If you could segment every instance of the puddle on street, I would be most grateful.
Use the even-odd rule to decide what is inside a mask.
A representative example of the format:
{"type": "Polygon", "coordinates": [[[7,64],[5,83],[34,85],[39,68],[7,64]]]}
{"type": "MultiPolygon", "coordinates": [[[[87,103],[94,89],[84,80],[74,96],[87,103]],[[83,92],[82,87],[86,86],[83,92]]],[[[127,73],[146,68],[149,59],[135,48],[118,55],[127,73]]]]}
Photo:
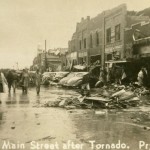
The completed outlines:
{"type": "MultiPolygon", "coordinates": [[[[16,143],[18,141],[25,143],[26,147],[25,150],[28,150],[30,146],[29,142],[34,140],[40,143],[53,143],[57,142],[61,144],[70,140],[71,140],[77,143],[81,143],[85,144],[84,150],[91,150],[89,142],[91,140],[97,143],[117,143],[120,139],[120,141],[129,145],[131,150],[137,150],[138,143],[140,140],[144,141],[148,143],[150,140],[150,131],[144,130],[143,126],[150,125],[147,123],[144,124],[144,121],[149,122],[150,120],[142,120],[139,122],[133,122],[134,118],[135,120],[137,116],[141,116],[137,113],[145,108],[137,108],[129,110],[117,111],[119,110],[104,110],[100,109],[96,110],[91,110],[87,109],[83,110],[79,109],[67,110],[59,108],[49,108],[39,107],[41,108],[32,107],[34,103],[39,103],[43,102],[47,100],[54,100],[60,96],[64,97],[71,96],[76,96],[79,94],[75,90],[71,90],[53,87],[49,87],[47,88],[41,88],[41,92],[39,96],[36,95],[35,89],[30,89],[28,95],[22,95],[21,91],[17,89],[17,93],[9,95],[5,93],[6,94],[1,94],[1,98],[2,104],[0,104],[0,145],[6,140],[16,143]]],[[[147,108],[147,112],[149,111],[147,108]]]]}

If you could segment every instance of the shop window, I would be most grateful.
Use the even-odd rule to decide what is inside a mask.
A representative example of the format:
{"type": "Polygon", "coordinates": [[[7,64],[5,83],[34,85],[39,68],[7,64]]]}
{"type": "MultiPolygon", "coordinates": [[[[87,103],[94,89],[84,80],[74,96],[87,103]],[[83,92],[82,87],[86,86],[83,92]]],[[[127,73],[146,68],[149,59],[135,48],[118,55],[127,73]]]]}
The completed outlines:
{"type": "Polygon", "coordinates": [[[78,58],[78,62],[81,66],[83,63],[83,58],[81,57],[78,58]]]}
{"type": "Polygon", "coordinates": [[[86,62],[87,62],[87,58],[88,57],[84,56],[83,61],[86,62]]]}
{"type": "Polygon", "coordinates": [[[108,28],[106,31],[106,41],[107,43],[111,43],[111,28],[108,28]]]}
{"type": "Polygon", "coordinates": [[[119,24],[115,26],[115,41],[121,40],[120,39],[120,24],[119,24]]]}
{"type": "Polygon", "coordinates": [[[77,60],[75,59],[73,59],[73,65],[77,65],[77,60]]]}

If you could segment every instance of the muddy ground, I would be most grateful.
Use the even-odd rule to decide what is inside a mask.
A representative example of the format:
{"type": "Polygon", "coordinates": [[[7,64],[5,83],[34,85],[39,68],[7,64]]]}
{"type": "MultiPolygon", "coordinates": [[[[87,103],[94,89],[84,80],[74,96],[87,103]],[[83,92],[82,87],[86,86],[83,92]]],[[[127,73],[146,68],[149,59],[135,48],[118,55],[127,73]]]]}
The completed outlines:
{"type": "MultiPolygon", "coordinates": [[[[31,149],[61,149],[59,150],[68,149],[68,150],[75,149],[81,149],[85,150],[98,149],[107,149],[105,144],[112,146],[111,149],[127,149],[136,150],[140,149],[139,145],[140,141],[142,141],[146,143],[150,143],[150,106],[143,106],[127,109],[114,109],[110,110],[104,109],[77,109],[67,110],[62,108],[42,107],[32,107],[36,104],[42,103],[48,100],[55,101],[58,97],[63,96],[79,96],[79,93],[74,90],[55,87],[42,87],[41,90],[40,96],[37,96],[34,88],[30,88],[28,95],[23,95],[20,89],[17,90],[16,94],[11,93],[11,95],[4,93],[0,95],[1,102],[0,107],[0,149],[10,149],[10,147],[3,146],[5,142],[14,143],[15,149],[22,149],[22,148],[26,150],[31,149]],[[113,148],[118,143],[125,143],[126,148],[113,148]],[[25,146],[20,148],[21,143],[25,146]],[[72,142],[72,145],[68,144],[72,142]],[[34,141],[34,143],[30,144],[34,141]]],[[[146,149],[143,142],[143,146],[141,149],[146,149]]]]}

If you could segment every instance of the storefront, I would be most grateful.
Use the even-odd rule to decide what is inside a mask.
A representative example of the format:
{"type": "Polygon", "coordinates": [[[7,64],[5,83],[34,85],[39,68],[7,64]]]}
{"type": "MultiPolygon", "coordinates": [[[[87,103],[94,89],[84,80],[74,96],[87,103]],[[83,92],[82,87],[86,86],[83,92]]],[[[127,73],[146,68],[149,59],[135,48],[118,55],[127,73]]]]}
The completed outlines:
{"type": "Polygon", "coordinates": [[[87,52],[83,51],[85,52],[79,52],[78,55],[78,64],[82,64],[86,63],[86,65],[88,61],[87,58],[87,52]]]}
{"type": "Polygon", "coordinates": [[[101,55],[97,54],[99,55],[94,55],[90,56],[90,63],[93,64],[96,62],[99,64],[101,64],[101,55]]]}
{"type": "Polygon", "coordinates": [[[143,66],[143,65],[148,67],[150,65],[148,65],[150,62],[150,37],[146,37],[148,38],[144,38],[134,41],[133,46],[133,60],[137,62],[138,64],[139,62],[140,67],[143,66]]]}
{"type": "Polygon", "coordinates": [[[77,65],[77,52],[71,52],[73,53],[69,53],[66,55],[66,59],[67,63],[66,62],[67,66],[66,69],[68,70],[69,69],[70,70],[71,69],[73,65],[77,65]]]}
{"type": "Polygon", "coordinates": [[[123,47],[121,46],[123,45],[114,45],[116,46],[112,45],[111,46],[107,46],[105,49],[105,60],[107,61],[112,60],[116,60],[121,59],[121,52],[123,47]]]}

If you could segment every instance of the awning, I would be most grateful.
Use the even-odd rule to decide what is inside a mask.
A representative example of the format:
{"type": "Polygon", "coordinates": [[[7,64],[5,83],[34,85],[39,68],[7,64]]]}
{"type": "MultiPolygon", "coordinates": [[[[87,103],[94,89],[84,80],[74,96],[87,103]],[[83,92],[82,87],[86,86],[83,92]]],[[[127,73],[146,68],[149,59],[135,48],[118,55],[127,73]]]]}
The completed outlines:
{"type": "Polygon", "coordinates": [[[150,43],[150,37],[145,37],[147,38],[142,38],[134,41],[134,45],[144,44],[149,43],[150,43]]]}
{"type": "Polygon", "coordinates": [[[116,60],[111,60],[109,61],[105,61],[106,65],[108,63],[124,63],[129,62],[131,61],[123,60],[114,61],[116,60]]]}
{"type": "Polygon", "coordinates": [[[79,52],[78,55],[80,57],[87,57],[87,52],[79,52]]]}

